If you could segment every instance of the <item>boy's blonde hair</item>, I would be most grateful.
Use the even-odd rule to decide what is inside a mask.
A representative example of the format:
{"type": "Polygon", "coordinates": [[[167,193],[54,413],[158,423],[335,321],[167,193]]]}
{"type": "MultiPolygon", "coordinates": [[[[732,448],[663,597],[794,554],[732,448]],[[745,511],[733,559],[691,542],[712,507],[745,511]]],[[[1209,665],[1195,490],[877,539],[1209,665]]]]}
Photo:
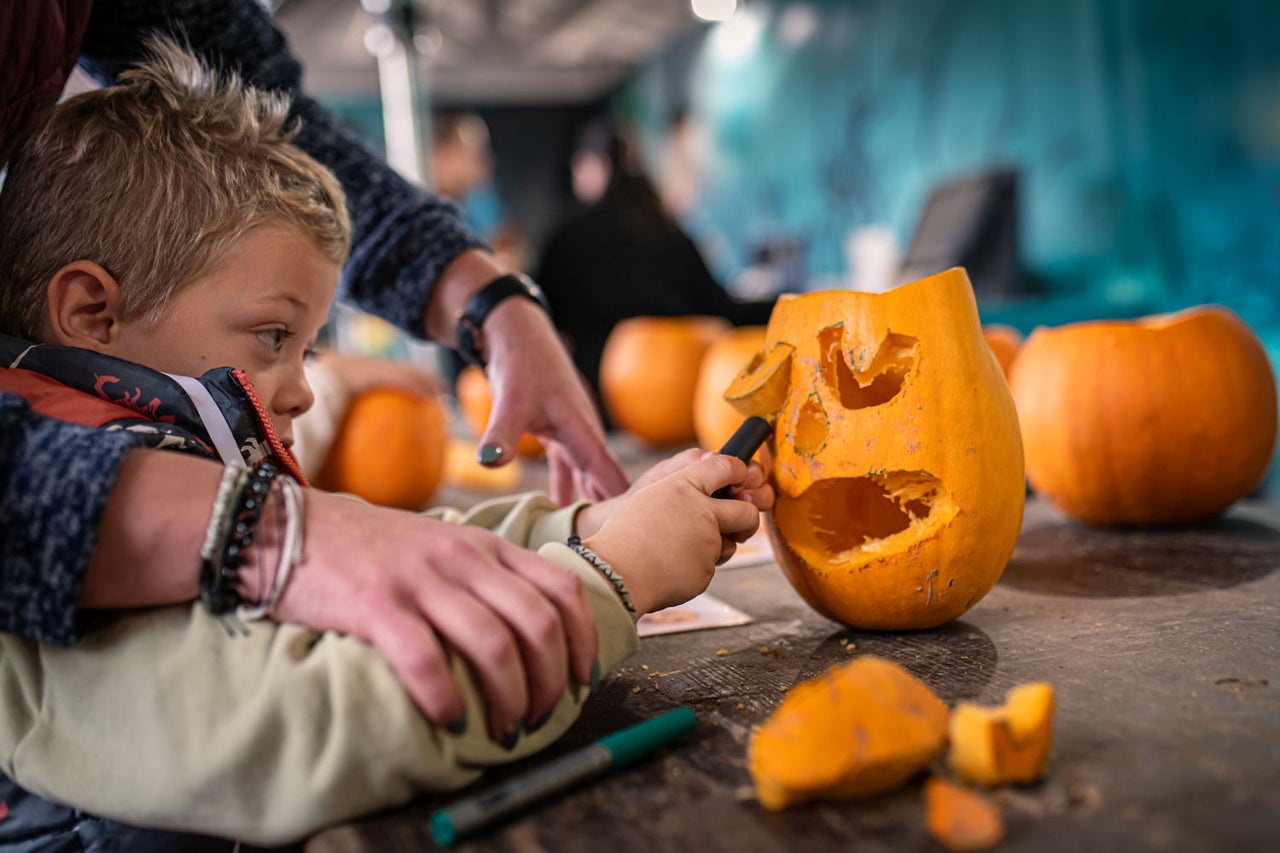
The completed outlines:
{"type": "Polygon", "coordinates": [[[351,239],[343,193],[333,174],[291,142],[296,130],[287,125],[288,96],[248,88],[234,75],[219,77],[171,41],[153,38],[148,61],[123,74],[121,85],[83,93],[58,105],[22,145],[11,162],[0,199],[0,331],[37,341],[46,336],[46,285],[61,267],[78,259],[97,262],[121,284],[123,318],[151,322],[161,314],[172,295],[217,267],[237,240],[262,224],[285,222],[303,229],[334,262],[344,262],[351,239]]]}

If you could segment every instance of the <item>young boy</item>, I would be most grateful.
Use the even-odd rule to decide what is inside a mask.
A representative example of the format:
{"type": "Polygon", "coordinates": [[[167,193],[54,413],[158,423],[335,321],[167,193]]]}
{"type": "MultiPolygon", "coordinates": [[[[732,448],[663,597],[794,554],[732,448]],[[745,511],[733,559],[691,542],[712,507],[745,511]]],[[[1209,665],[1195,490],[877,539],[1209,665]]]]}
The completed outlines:
{"type": "MultiPolygon", "coordinates": [[[[302,362],[328,312],[349,240],[341,194],[331,175],[288,142],[283,101],[213,77],[171,44],[157,43],[154,60],[138,68],[126,85],[81,95],[62,104],[15,156],[0,201],[0,360],[0,390],[21,394],[41,413],[80,423],[140,433],[153,445],[219,458],[229,466],[199,563],[228,568],[232,589],[212,570],[202,588],[211,607],[237,603],[282,614],[290,596],[307,594],[306,495],[284,481],[299,474],[290,451],[294,420],[313,403],[302,362]],[[270,496],[254,504],[251,488],[270,496]]],[[[492,685],[477,685],[461,652],[449,659],[466,701],[464,718],[428,721],[432,697],[409,697],[384,659],[355,638],[254,620],[232,636],[203,603],[108,615],[103,624],[70,650],[0,636],[0,753],[13,780],[36,795],[129,823],[277,843],[429,790],[447,790],[472,782],[486,767],[524,757],[554,741],[572,723],[595,678],[581,677],[542,718],[514,726],[483,700],[492,685]]],[[[636,648],[635,616],[691,598],[706,588],[716,563],[757,526],[757,509],[744,501],[713,501],[709,492],[732,483],[766,510],[772,497],[760,470],[686,453],[658,466],[620,499],[557,510],[542,496],[524,496],[438,516],[491,528],[579,578],[595,615],[601,670],[612,668],[636,648]]]]}

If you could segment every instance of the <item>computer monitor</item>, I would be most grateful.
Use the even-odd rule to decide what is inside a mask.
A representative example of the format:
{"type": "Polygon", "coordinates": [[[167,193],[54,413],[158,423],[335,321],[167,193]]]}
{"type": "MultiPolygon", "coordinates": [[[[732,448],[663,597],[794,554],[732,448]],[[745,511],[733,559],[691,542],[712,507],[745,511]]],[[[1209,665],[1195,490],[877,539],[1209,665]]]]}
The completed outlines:
{"type": "Polygon", "coordinates": [[[1029,292],[1031,280],[1023,274],[1018,239],[1018,174],[1016,170],[1001,168],[951,181],[935,188],[926,202],[901,266],[899,283],[910,282],[955,266],[966,268],[976,294],[981,297],[1003,298],[1029,292]]]}

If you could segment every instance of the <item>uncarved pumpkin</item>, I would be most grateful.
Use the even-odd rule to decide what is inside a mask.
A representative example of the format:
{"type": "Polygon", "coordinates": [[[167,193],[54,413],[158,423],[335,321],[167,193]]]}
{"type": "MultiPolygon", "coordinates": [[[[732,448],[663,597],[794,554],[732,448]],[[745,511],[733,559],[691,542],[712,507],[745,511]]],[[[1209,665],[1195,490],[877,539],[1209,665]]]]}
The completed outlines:
{"type": "Polygon", "coordinates": [[[742,423],[743,417],[724,398],[725,389],[754,355],[763,348],[766,326],[748,326],[727,330],[713,341],[702,360],[694,397],[694,419],[696,438],[699,445],[707,449],[720,449],[742,423]]]}
{"type": "MultiPolygon", "coordinates": [[[[481,436],[487,428],[493,405],[491,389],[487,377],[479,366],[470,365],[461,370],[457,378],[455,390],[460,412],[477,437],[481,436]]],[[[517,444],[516,450],[519,455],[529,458],[538,458],[545,454],[544,448],[536,436],[526,433],[521,436],[517,444]]]]}
{"type": "Polygon", "coordinates": [[[995,356],[1006,378],[1010,375],[1012,367],[1024,340],[1022,333],[1014,327],[1003,324],[990,324],[983,327],[984,338],[995,356]]]}
{"type": "Polygon", "coordinates": [[[777,418],[774,434],[765,447],[777,498],[766,525],[783,573],[809,605],[828,617],[863,629],[915,629],[935,626],[956,618],[980,599],[1002,575],[1019,533],[1025,496],[1024,468],[1018,424],[1009,387],[983,338],[970,282],[962,269],[953,269],[882,294],[834,291],[780,297],[767,328],[765,349],[731,385],[726,396],[741,413],[777,418]]]}
{"type": "Polygon", "coordinates": [[[389,388],[368,391],[355,398],[349,407],[317,481],[320,488],[354,494],[372,503],[406,509],[419,509],[425,506],[435,492],[441,480],[448,436],[447,421],[443,406],[437,397],[420,395],[406,390],[389,388]]]}
{"type": "Polygon", "coordinates": [[[1028,479],[1034,490],[1070,516],[1091,523],[1183,523],[1214,517],[1251,490],[1263,477],[1275,446],[1277,425],[1277,386],[1264,349],[1254,332],[1235,313],[1218,306],[1200,306],[1177,313],[1130,320],[1096,321],[1035,330],[1025,343],[1014,366],[1011,384],[1021,420],[1028,479]]]}
{"type": "Polygon", "coordinates": [[[660,446],[690,443],[695,440],[694,397],[702,359],[713,340],[730,325],[723,318],[700,316],[682,317],[636,317],[623,320],[614,327],[602,353],[599,378],[602,397],[612,419],[617,426],[651,445],[660,446]]]}

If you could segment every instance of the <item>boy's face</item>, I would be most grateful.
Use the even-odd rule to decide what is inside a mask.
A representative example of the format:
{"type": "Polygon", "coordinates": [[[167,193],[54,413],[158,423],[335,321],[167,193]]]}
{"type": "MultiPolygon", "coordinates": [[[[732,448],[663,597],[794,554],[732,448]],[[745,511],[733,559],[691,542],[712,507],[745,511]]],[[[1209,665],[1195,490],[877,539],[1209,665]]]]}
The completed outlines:
{"type": "Polygon", "coordinates": [[[314,397],[304,375],[303,362],[325,321],[335,292],[340,270],[300,229],[284,223],[256,227],[234,244],[220,265],[176,294],[156,323],[120,322],[109,353],[169,373],[198,377],[210,369],[226,366],[244,369],[284,445],[293,444],[292,420],[312,406],[314,397]]]}

